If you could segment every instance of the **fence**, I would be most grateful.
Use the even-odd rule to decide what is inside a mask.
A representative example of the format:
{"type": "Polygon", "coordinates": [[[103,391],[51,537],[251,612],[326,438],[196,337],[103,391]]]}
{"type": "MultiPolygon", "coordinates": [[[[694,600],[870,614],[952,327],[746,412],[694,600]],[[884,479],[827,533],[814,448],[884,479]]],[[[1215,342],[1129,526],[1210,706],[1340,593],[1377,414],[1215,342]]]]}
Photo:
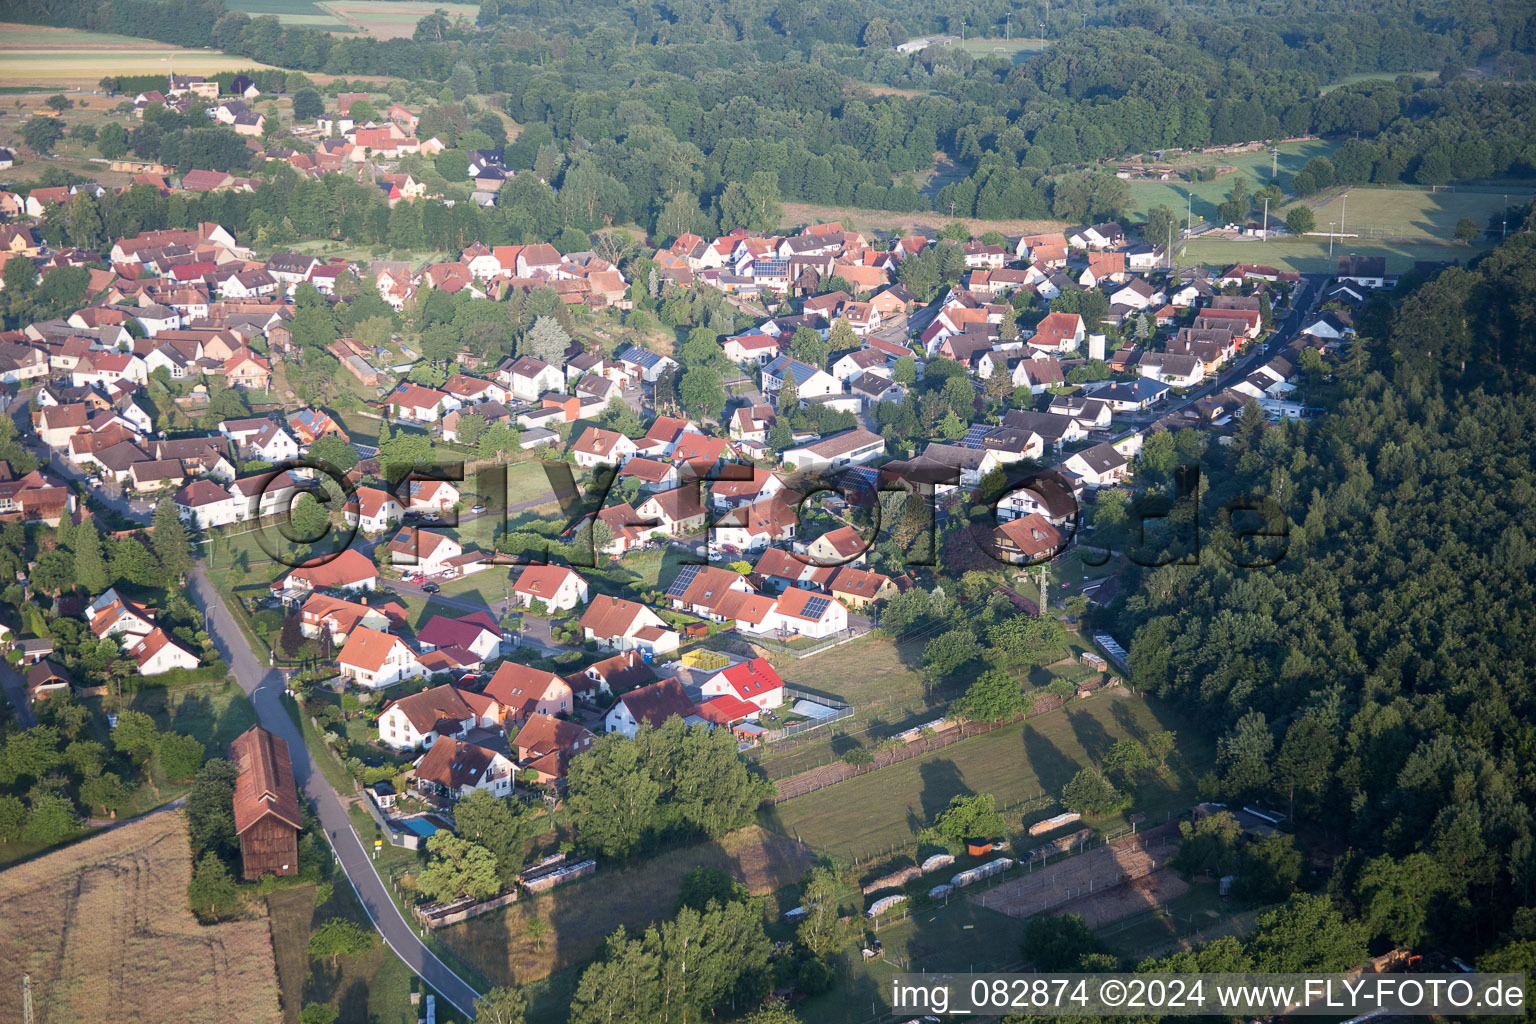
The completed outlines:
{"type": "Polygon", "coordinates": [[[802,659],[850,642],[865,635],[868,631],[861,632],[850,628],[836,632],[812,645],[797,647],[776,638],[745,635],[742,639],[772,652],[787,655],[798,659],[802,659]]]}
{"type": "Polygon", "coordinates": [[[863,766],[855,766],[839,760],[805,772],[778,780],[778,794],[769,802],[777,803],[814,792],[850,778],[909,759],[926,755],[967,738],[994,731],[1022,720],[1060,708],[1067,702],[1051,694],[1041,694],[1028,712],[1017,713],[1011,717],[990,723],[964,722],[929,737],[919,738],[900,747],[890,747],[873,752],[874,763],[863,766]]]}
{"type": "Polygon", "coordinates": [[[414,916],[427,928],[435,929],[458,923],[514,903],[518,898],[518,891],[514,888],[511,892],[486,900],[479,901],[463,900],[448,904],[437,904],[419,905],[412,908],[414,916]]]}

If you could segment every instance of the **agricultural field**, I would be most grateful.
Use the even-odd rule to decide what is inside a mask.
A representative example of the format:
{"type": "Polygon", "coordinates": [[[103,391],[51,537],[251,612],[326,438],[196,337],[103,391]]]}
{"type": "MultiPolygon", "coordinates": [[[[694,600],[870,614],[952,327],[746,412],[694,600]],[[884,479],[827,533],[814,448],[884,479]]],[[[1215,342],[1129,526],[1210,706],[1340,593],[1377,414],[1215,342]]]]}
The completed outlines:
{"type": "Polygon", "coordinates": [[[493,984],[528,983],[582,963],[594,956],[605,938],[622,924],[633,932],[673,914],[682,877],[699,866],[715,866],[745,883],[754,895],[767,895],[798,882],[814,861],[810,851],[799,844],[754,825],[725,835],[721,840],[666,851],[631,865],[618,867],[466,922],[439,930],[438,935],[450,949],[483,972],[493,984]],[[537,915],[548,927],[538,943],[528,936],[527,921],[537,915]]]}
{"type": "Polygon", "coordinates": [[[276,16],[281,23],[287,25],[299,25],[340,32],[354,31],[344,21],[313,0],[235,0],[228,8],[246,13],[253,17],[276,16]]]}
{"type": "Polygon", "coordinates": [[[252,60],[208,49],[186,49],[148,40],[79,30],[0,23],[0,86],[77,87],[93,88],[104,75],[124,76],[167,73],[172,64],[179,73],[210,75],[220,72],[267,67],[252,60]]]}
{"type": "MultiPolygon", "coordinates": [[[[1098,761],[1114,742],[1168,728],[1179,736],[1178,752],[1166,774],[1139,787],[1133,810],[1145,812],[1154,822],[1195,802],[1195,780],[1214,761],[1213,747],[1170,710],[1148,699],[1118,697],[1105,693],[1055,711],[952,744],[933,753],[894,764],[771,807],[760,814],[764,824],[819,851],[850,859],[873,859],[910,844],[956,794],[991,793],[1000,806],[1016,806],[1035,799],[1052,800],[1079,769],[1098,761]]],[[[1113,829],[1118,822],[1098,823],[1113,829]]]]}
{"type": "MultiPolygon", "coordinates": [[[[313,5],[338,20],[348,30],[362,32],[379,39],[408,38],[412,36],[419,20],[439,9],[452,20],[463,18],[473,23],[478,15],[479,7],[474,4],[417,2],[413,0],[330,0],[313,5]]],[[[253,0],[258,3],[284,4],[289,0],[253,0]]]]}
{"type": "Polygon", "coordinates": [[[782,222],[785,226],[798,227],[815,223],[840,222],[849,230],[885,232],[898,227],[907,233],[936,233],[948,224],[957,221],[964,223],[977,236],[995,230],[1007,235],[1015,235],[1059,231],[1068,226],[1065,221],[1016,219],[1012,220],[983,220],[974,218],[952,217],[936,212],[894,212],[790,202],[784,202],[782,222]]]}
{"type": "MultiPolygon", "coordinates": [[[[207,927],[198,924],[186,907],[185,886],[192,875],[186,826],[180,813],[165,812],[123,826],[0,873],[0,918],[9,923],[0,933],[0,959],[16,986],[22,971],[30,974],[37,1018],[43,1021],[85,1020],[175,1024],[223,1024],[230,1021],[277,1024],[283,1020],[266,913],[257,904],[245,919],[207,927]]],[[[19,1019],[14,995],[7,1000],[7,1019],[19,1019]]]]}

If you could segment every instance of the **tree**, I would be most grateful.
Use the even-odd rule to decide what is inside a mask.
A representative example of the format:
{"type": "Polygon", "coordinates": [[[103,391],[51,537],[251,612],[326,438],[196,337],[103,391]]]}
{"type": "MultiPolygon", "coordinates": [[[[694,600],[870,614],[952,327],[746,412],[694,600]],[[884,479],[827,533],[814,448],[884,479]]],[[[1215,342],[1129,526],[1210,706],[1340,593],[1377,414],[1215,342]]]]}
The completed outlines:
{"type": "Polygon", "coordinates": [[[691,870],[684,876],[680,885],[677,904],[678,908],[689,907],[699,911],[706,910],[710,902],[723,904],[735,901],[744,902],[750,898],[750,893],[745,885],[721,869],[706,865],[691,870]]]}
{"type": "Polygon", "coordinates": [[[800,1019],[783,1001],[778,1001],[757,1009],[744,1018],[742,1024],[802,1024],[800,1019]]]}
{"type": "Polygon", "coordinates": [[[1481,229],[1476,221],[1470,218],[1463,217],[1458,220],[1455,226],[1454,236],[1459,242],[1470,243],[1475,240],[1481,229]]]}
{"type": "Polygon", "coordinates": [[[1022,949],[1025,960],[1033,964],[1036,969],[1048,971],[1073,970],[1081,969],[1083,958],[1106,952],[1102,944],[1087,925],[1083,917],[1076,913],[1054,916],[1036,916],[1026,924],[1022,949]]]}
{"type": "MultiPolygon", "coordinates": [[[[843,317],[839,317],[832,323],[827,344],[829,350],[835,352],[842,352],[858,348],[860,343],[850,323],[843,317]]],[[[818,364],[818,368],[825,368],[825,357],[822,363],[818,364]]]]}
{"type": "Polygon", "coordinates": [[[1024,701],[1019,683],[1006,673],[996,670],[989,670],[982,673],[966,691],[960,703],[960,710],[964,717],[977,722],[996,722],[1010,717],[1024,708],[1024,701]]]}
{"type": "Polygon", "coordinates": [[[444,903],[464,898],[479,900],[488,898],[502,890],[495,856],[485,847],[445,832],[438,832],[430,838],[427,845],[431,859],[418,875],[417,889],[433,900],[444,903]]]}
{"type": "Polygon", "coordinates": [[[527,1007],[526,998],[517,987],[497,987],[476,999],[474,1020],[475,1024],[524,1024],[527,1007]]]}
{"type": "Polygon", "coordinates": [[[1149,735],[1146,742],[1148,751],[1156,761],[1160,769],[1166,769],[1168,760],[1176,746],[1176,737],[1174,733],[1168,730],[1159,730],[1149,735]]]}
{"type": "Polygon", "coordinates": [[[1248,944],[1255,971],[1268,973],[1339,972],[1357,967],[1365,961],[1368,955],[1361,924],[1345,920],[1326,895],[1296,894],[1280,907],[1260,915],[1256,923],[1256,932],[1248,944]]]}
{"type": "MultiPolygon", "coordinates": [[[[828,342],[823,340],[819,332],[809,327],[800,327],[795,330],[790,341],[790,355],[796,360],[819,369],[825,369],[829,354],[828,342]]],[[[846,323],[840,319],[837,323],[846,323]]]]}
{"type": "Polygon", "coordinates": [[[1156,245],[1167,245],[1173,230],[1177,223],[1176,217],[1168,207],[1160,204],[1147,211],[1147,218],[1143,230],[1143,237],[1146,242],[1156,245]]]}
{"type": "Polygon", "coordinates": [[[1063,805],[1070,810],[1089,817],[1104,815],[1122,805],[1123,797],[1096,767],[1081,769],[1063,788],[1061,798],[1063,805]]]}
{"type": "Polygon", "coordinates": [[[828,869],[817,867],[810,872],[802,897],[802,905],[806,912],[796,932],[796,939],[816,957],[825,957],[844,946],[850,937],[848,928],[843,924],[839,910],[840,887],[836,875],[828,869]]]}
{"type": "Polygon", "coordinates": [[[161,736],[156,755],[166,777],[172,780],[190,779],[199,771],[205,759],[205,752],[202,742],[195,737],[168,731],[161,736]]]}
{"type": "Polygon", "coordinates": [[[1302,865],[1302,853],[1295,848],[1294,837],[1287,835],[1273,835],[1257,839],[1243,848],[1235,895],[1246,902],[1262,904],[1275,902],[1284,898],[1294,891],[1301,877],[1302,865]]]}
{"type": "Polygon", "coordinates": [[[135,763],[142,763],[148,760],[159,747],[160,734],[152,718],[143,712],[125,710],[118,713],[118,724],[111,734],[114,748],[135,763]]]}
{"type": "Polygon", "coordinates": [[[447,181],[453,183],[464,182],[469,176],[470,156],[462,149],[447,149],[437,155],[434,160],[434,169],[447,181]]]}
{"type": "Polygon", "coordinates": [[[473,67],[467,62],[462,60],[454,64],[449,80],[449,85],[456,99],[461,100],[478,89],[477,77],[473,67]]]}
{"type": "Polygon", "coordinates": [[[22,138],[26,145],[42,156],[49,154],[56,143],[64,137],[66,126],[64,121],[55,117],[39,115],[29,119],[22,128],[22,138]]]}
{"type": "Polygon", "coordinates": [[[190,538],[172,498],[164,497],[157,503],[152,517],[150,533],[151,546],[167,578],[178,582],[183,579],[193,566],[190,538]]]}
{"type": "Polygon", "coordinates": [[[1396,946],[1417,948],[1425,938],[1428,923],[1445,883],[1444,872],[1436,859],[1424,852],[1414,852],[1399,860],[1387,854],[1365,862],[1355,885],[1360,900],[1361,918],[1369,937],[1383,937],[1396,946]]]}
{"type": "Polygon", "coordinates": [[[1102,768],[1122,786],[1132,786],[1138,776],[1152,768],[1152,761],[1142,743],[1132,739],[1128,739],[1115,742],[1104,754],[1102,768]]]}
{"type": "Polygon", "coordinates": [[[1294,235],[1303,235],[1315,229],[1315,215],[1312,209],[1303,204],[1298,203],[1288,210],[1285,217],[1285,224],[1288,232],[1294,235]]]}
{"type": "Polygon", "coordinates": [[[235,881],[223,859],[210,851],[199,858],[187,887],[188,906],[203,924],[208,924],[234,916],[239,904],[239,894],[235,881]]]}
{"type": "Polygon", "coordinates": [[[1324,722],[1314,715],[1307,715],[1295,720],[1288,729],[1275,763],[1276,780],[1283,786],[1294,815],[1295,798],[1298,792],[1303,796],[1304,804],[1319,800],[1327,790],[1337,746],[1337,741],[1324,722]]]}
{"type": "Polygon", "coordinates": [[[905,354],[898,357],[892,367],[892,379],[899,383],[910,386],[916,382],[916,361],[914,356],[905,354]]]}
{"type": "Polygon", "coordinates": [[[726,400],[719,373],[710,366],[694,366],[685,372],[679,386],[679,400],[684,409],[699,417],[718,419],[724,411],[726,400]]]}
{"type": "Polygon", "coordinates": [[[116,160],[128,152],[128,133],[124,127],[114,122],[110,122],[101,127],[98,132],[95,144],[102,157],[109,160],[116,160]]]}
{"type": "Polygon", "coordinates": [[[322,117],[325,112],[324,102],[320,93],[312,88],[304,88],[294,92],[292,102],[292,113],[296,122],[313,120],[322,117]]]}
{"type": "Polygon", "coordinates": [[[528,845],[535,831],[535,825],[525,805],[520,802],[496,797],[483,790],[477,790],[455,806],[455,823],[459,835],[484,847],[495,857],[497,875],[503,887],[510,889],[515,883],[524,863],[528,845]]]}
{"type": "Polygon", "coordinates": [[[111,582],[99,534],[93,517],[82,523],[75,532],[74,545],[74,567],[77,584],[91,595],[97,595],[103,592],[111,582]]]}
{"type": "Polygon", "coordinates": [[[337,1008],[325,1003],[311,1002],[306,1004],[301,1011],[298,1024],[335,1024],[340,1012],[337,1008]]]}
{"type": "Polygon", "coordinates": [[[1250,711],[1238,720],[1234,728],[1218,741],[1218,767],[1223,788],[1232,796],[1249,796],[1268,786],[1272,772],[1271,754],[1275,743],[1262,712],[1250,711]]]}
{"type": "MultiPolygon", "coordinates": [[[[223,858],[232,858],[238,850],[238,840],[233,813],[233,796],[238,772],[235,766],[226,760],[217,758],[206,760],[196,774],[187,798],[187,817],[190,844],[195,855],[211,852],[223,858]]],[[[121,715],[118,732],[122,729],[121,715]]]]}
{"type": "Polygon", "coordinates": [[[1007,830],[1007,823],[996,809],[995,797],[991,794],[979,794],[970,796],[958,795],[952,798],[947,808],[937,816],[933,826],[936,833],[954,842],[963,842],[980,839],[991,839],[1001,835],[1007,830]]]}
{"type": "Polygon", "coordinates": [[[295,539],[301,543],[312,543],[322,538],[329,527],[329,517],[325,507],[321,504],[312,493],[306,492],[301,494],[291,507],[289,514],[289,525],[295,539]]]}
{"type": "Polygon", "coordinates": [[[307,950],[311,958],[328,958],[333,967],[340,956],[356,957],[364,955],[373,949],[377,941],[376,934],[372,929],[366,929],[346,918],[335,917],[327,920],[311,935],[307,950]]]}
{"type": "Polygon", "coordinates": [[[783,370],[783,379],[777,394],[776,404],[777,418],[773,427],[783,424],[786,434],[789,430],[788,421],[792,414],[797,411],[799,406],[798,383],[790,369],[787,365],[783,370]]]}
{"type": "Polygon", "coordinates": [[[343,474],[354,468],[361,459],[355,447],[344,438],[335,436],[325,436],[314,441],[309,448],[308,457],[317,461],[343,474]]]}
{"type": "Polygon", "coordinates": [[[1179,826],[1181,837],[1179,852],[1170,863],[1187,878],[1203,875],[1222,877],[1231,873],[1236,869],[1239,860],[1238,847],[1241,840],[1242,826],[1230,812],[1220,811],[1192,821],[1182,821],[1179,826]]]}
{"type": "Polygon", "coordinates": [[[538,316],[524,339],[523,354],[531,355],[553,366],[563,366],[565,361],[565,353],[571,342],[570,337],[553,316],[538,316]]]}

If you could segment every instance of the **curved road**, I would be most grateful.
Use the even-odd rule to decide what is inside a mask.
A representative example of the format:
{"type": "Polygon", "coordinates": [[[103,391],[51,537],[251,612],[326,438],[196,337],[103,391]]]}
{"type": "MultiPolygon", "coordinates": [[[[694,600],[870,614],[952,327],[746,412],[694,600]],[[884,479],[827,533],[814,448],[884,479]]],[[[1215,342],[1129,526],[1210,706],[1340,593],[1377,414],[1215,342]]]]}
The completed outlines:
{"type": "Polygon", "coordinates": [[[207,631],[254,706],[261,725],[288,743],[296,782],[310,800],[340,864],[369,915],[388,945],[413,971],[460,1012],[472,1020],[478,992],[455,973],[421,942],[390,896],[353,826],[338,795],[317,768],[300,732],[283,703],[284,685],[279,671],[262,666],[200,565],[191,576],[189,592],[205,614],[207,631]]]}

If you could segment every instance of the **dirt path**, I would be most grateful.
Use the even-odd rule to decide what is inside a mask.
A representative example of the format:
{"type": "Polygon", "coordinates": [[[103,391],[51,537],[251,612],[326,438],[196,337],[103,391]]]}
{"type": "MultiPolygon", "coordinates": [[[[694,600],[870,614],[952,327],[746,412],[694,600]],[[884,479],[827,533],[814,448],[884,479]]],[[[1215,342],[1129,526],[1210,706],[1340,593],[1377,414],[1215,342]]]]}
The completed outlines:
{"type": "Polygon", "coordinates": [[[1179,837],[1177,823],[1170,823],[1151,830],[1119,839],[1108,845],[1047,865],[1040,865],[1013,880],[969,897],[972,902],[1012,917],[1027,918],[1046,911],[1058,912],[1072,904],[1072,912],[1093,915],[1101,923],[1149,906],[1148,897],[1171,891],[1183,882],[1177,878],[1156,880],[1139,890],[1126,890],[1126,885],[1159,873],[1176,851],[1179,837]]]}

